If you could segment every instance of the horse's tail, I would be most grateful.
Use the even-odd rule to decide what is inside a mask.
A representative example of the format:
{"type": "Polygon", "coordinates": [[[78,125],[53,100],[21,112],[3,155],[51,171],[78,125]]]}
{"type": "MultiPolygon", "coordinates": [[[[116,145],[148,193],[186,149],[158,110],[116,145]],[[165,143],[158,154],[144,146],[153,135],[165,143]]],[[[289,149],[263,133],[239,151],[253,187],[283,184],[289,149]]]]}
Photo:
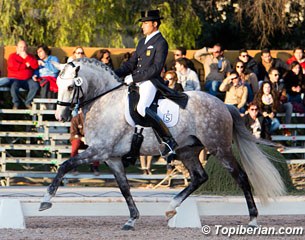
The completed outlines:
{"type": "Polygon", "coordinates": [[[266,140],[260,139],[256,139],[245,126],[243,119],[241,117],[239,111],[235,107],[228,105],[229,110],[233,119],[233,138],[239,150],[241,159],[241,163],[244,169],[248,176],[250,182],[254,190],[255,195],[259,197],[262,203],[266,203],[269,198],[274,198],[277,196],[285,194],[285,186],[280,175],[278,171],[274,166],[268,159],[266,155],[258,148],[257,143],[272,146],[276,146],[276,144],[266,140]]]}

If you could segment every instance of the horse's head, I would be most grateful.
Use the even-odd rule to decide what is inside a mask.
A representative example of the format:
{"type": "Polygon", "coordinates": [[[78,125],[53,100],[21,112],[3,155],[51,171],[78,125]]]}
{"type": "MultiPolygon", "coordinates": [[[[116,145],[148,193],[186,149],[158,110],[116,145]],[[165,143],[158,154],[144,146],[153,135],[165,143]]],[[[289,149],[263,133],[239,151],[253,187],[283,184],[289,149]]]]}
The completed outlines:
{"type": "Polygon", "coordinates": [[[86,91],[87,87],[86,81],[79,75],[80,66],[76,66],[72,63],[65,64],[53,63],[61,72],[57,78],[58,92],[57,106],[55,116],[58,121],[63,121],[63,122],[71,120],[71,112],[74,108],[77,112],[78,105],[81,99],[86,91]]]}

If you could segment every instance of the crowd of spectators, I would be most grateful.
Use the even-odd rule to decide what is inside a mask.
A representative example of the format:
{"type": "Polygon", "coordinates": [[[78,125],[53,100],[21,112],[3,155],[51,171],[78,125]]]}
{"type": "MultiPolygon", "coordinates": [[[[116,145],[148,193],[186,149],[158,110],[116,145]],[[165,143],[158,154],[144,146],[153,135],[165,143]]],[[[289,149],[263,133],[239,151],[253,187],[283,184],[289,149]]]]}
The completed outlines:
{"type": "MultiPolygon", "coordinates": [[[[164,69],[162,75],[166,84],[177,91],[205,91],[221,99],[224,103],[236,106],[245,120],[247,126],[255,136],[270,139],[273,132],[278,130],[280,122],[276,116],[278,112],[285,113],[285,123],[290,124],[292,112],[305,113],[304,97],[305,89],[305,67],[304,48],[296,47],[293,51],[293,56],[285,62],[278,58],[272,57],[269,49],[261,49],[259,62],[250,56],[247,49],[240,49],[237,57],[232,63],[224,55],[224,50],[221,44],[217,43],[210,47],[204,47],[195,52],[193,61],[187,58],[187,50],[183,47],[178,47],[174,52],[174,59],[164,69]],[[200,80],[195,67],[196,59],[198,64],[202,64],[204,71],[204,78],[200,80]]],[[[7,63],[7,76],[0,78],[0,86],[10,87],[11,96],[14,109],[25,108],[31,108],[31,104],[34,97],[40,95],[41,98],[57,98],[57,90],[56,79],[58,71],[51,62],[59,62],[59,59],[51,54],[51,50],[45,45],[39,45],[36,49],[36,56],[29,53],[26,41],[21,40],[17,43],[16,52],[9,56],[7,63]],[[19,89],[28,90],[27,96],[24,100],[20,97],[19,89]]],[[[90,56],[106,64],[109,68],[114,69],[111,57],[111,52],[107,49],[100,49],[90,56]]],[[[73,51],[73,55],[66,58],[66,62],[70,62],[78,58],[87,57],[83,47],[77,46],[73,51]]],[[[124,56],[123,62],[130,58],[132,53],[127,52],[124,56]]],[[[284,128],[284,135],[290,135],[289,131],[284,128]]],[[[147,165],[142,168],[147,170],[147,165]]]]}

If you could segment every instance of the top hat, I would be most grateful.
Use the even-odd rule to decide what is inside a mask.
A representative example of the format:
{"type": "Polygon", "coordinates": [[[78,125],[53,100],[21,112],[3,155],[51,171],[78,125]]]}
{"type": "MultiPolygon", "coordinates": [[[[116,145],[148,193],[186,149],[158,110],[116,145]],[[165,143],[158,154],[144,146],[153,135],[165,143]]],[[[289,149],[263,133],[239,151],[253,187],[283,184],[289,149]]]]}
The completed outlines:
{"type": "Polygon", "coordinates": [[[163,17],[160,17],[160,13],[159,10],[149,10],[147,11],[141,11],[141,19],[139,19],[139,22],[152,21],[163,19],[163,17]]]}

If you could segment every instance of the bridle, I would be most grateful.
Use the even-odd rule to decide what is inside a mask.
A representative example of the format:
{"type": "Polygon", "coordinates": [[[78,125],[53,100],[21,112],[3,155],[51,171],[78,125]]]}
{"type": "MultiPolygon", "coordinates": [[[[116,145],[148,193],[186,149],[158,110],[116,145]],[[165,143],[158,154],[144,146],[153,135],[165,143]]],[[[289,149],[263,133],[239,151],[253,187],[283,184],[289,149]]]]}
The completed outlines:
{"type": "MultiPolygon", "coordinates": [[[[88,104],[105,95],[125,85],[126,84],[122,83],[115,87],[107,91],[92,98],[81,103],[80,100],[80,93],[83,97],[83,91],[81,86],[82,86],[83,81],[79,76],[78,78],[78,73],[79,69],[77,69],[76,73],[73,79],[75,84],[75,88],[71,102],[69,102],[57,101],[57,105],[63,106],[70,107],[71,111],[73,108],[72,115],[72,116],[76,116],[78,114],[79,108],[80,108],[88,104]]],[[[68,64],[75,68],[76,67],[73,62],[69,62],[68,64]]]]}

